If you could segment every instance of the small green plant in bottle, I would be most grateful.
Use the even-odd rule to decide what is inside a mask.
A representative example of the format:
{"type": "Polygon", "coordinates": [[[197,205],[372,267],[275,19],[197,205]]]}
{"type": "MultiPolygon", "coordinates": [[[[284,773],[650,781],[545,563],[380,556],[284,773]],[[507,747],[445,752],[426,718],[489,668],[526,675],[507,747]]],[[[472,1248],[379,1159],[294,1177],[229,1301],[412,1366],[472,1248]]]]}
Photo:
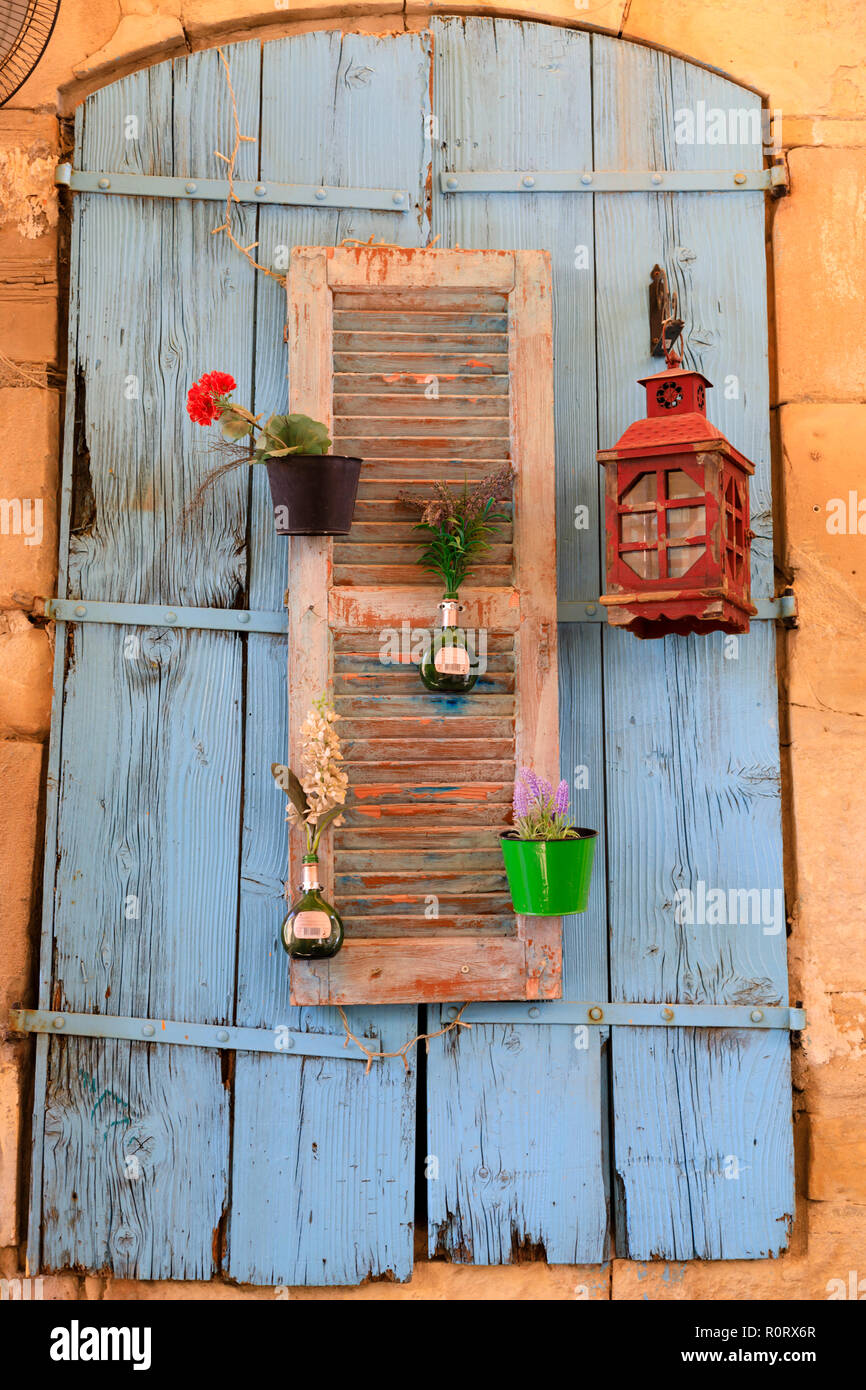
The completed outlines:
{"type": "Polygon", "coordinates": [[[321,959],[336,955],[343,943],[344,931],[340,916],[323,895],[319,876],[318,851],[324,830],[341,823],[341,810],[345,801],[348,779],[341,766],[343,756],[339,738],[333,725],[338,717],[324,695],[312,705],[301,731],[302,749],[302,773],[299,778],[287,765],[273,764],[271,770],[277,784],[288,796],[287,819],[301,828],[305,838],[305,852],[302,865],[302,879],[281,930],[282,946],[293,959],[321,959]]]}
{"type": "Polygon", "coordinates": [[[445,482],[434,481],[432,498],[422,500],[402,492],[397,500],[422,512],[414,530],[422,532],[425,547],[417,563],[442,581],[446,592],[440,604],[441,625],[436,631],[420,665],[421,680],[429,690],[444,693],[466,693],[475,685],[479,675],[477,658],[473,659],[465,631],[458,625],[459,601],[458,590],[501,527],[509,521],[508,513],[495,510],[495,503],[509,494],[513,475],[510,464],[483,478],[473,489],[465,480],[462,491],[453,494],[445,482]]]}

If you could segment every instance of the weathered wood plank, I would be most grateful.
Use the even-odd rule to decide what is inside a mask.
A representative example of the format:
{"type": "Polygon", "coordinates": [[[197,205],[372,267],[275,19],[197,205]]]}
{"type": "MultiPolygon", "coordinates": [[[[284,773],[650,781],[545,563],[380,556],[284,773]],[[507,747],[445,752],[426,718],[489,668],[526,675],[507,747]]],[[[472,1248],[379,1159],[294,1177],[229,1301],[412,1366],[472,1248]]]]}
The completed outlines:
{"type": "MultiPolygon", "coordinates": [[[[334,373],[335,401],[377,391],[402,398],[419,396],[419,386],[430,385],[424,373],[406,372],[376,374],[368,372],[360,373],[334,373]]],[[[470,401],[483,400],[490,396],[508,394],[508,374],[461,375],[450,372],[437,373],[441,399],[445,397],[469,397],[470,401]]]]}
{"type": "MultiPolygon", "coordinates": [[[[598,565],[595,441],[595,395],[592,207],[581,195],[545,195],[445,197],[437,189],[440,169],[591,167],[591,96],[588,36],[539,25],[478,19],[434,20],[434,105],[442,123],[444,148],[434,141],[433,231],[447,244],[548,248],[551,256],[555,306],[557,501],[556,545],[561,599],[596,592],[598,565]],[[575,504],[589,506],[588,529],[575,531],[575,504]],[[521,120],[514,120],[513,92],[521,91],[521,120]]],[[[430,1250],[479,1264],[504,1262],[544,1252],[550,1262],[604,1258],[606,1218],[601,1162],[601,1107],[597,1039],[587,1052],[576,1052],[568,1030],[477,1027],[455,1046],[431,1051],[428,1067],[429,1148],[439,1159],[439,1179],[428,1184],[430,1250]]],[[[563,731],[569,726],[568,690],[563,689],[563,731]]],[[[603,926],[595,952],[604,955],[603,926]]],[[[542,532],[553,540],[549,516],[542,532]]],[[[565,969],[574,963],[566,948],[565,969]]]]}
{"type": "MultiPolygon", "coordinates": [[[[353,1285],[373,1274],[409,1278],[412,1266],[414,1062],[377,1065],[366,1078],[361,1067],[335,1062],[239,1054],[236,1063],[232,1213],[229,1231],[229,1271],[239,1281],[353,1285]]],[[[263,124],[261,178],[376,186],[384,179],[413,190],[415,209],[409,216],[275,207],[259,208],[259,257],[273,265],[294,245],[335,244],[348,235],[414,243],[424,225],[423,114],[429,105],[427,39],[416,34],[384,39],[325,32],[270,42],[263,49],[263,124]],[[366,72],[366,84],[344,80],[357,69],[366,72]]],[[[270,779],[270,762],[285,758],[287,725],[286,646],[280,640],[251,634],[248,640],[248,704],[239,967],[238,1023],[338,1031],[341,1026],[335,1010],[290,1009],[287,959],[276,939],[285,910],[281,884],[287,873],[284,801],[270,779]]],[[[285,293],[275,281],[260,277],[257,303],[256,410],[286,409],[285,293]]],[[[267,478],[255,471],[250,541],[250,606],[280,611],[285,587],[286,542],[275,536],[267,478]]],[[[417,1009],[350,1009],[352,1029],[386,1049],[396,1049],[415,1032],[417,1009]]]]}
{"type": "Polygon", "coordinates": [[[360,990],[375,1003],[395,1004],[421,997],[434,1002],[458,998],[470,988],[474,999],[513,999],[523,994],[526,968],[526,943],[520,940],[464,933],[448,938],[401,940],[348,938],[339,954],[329,960],[310,964],[295,986],[295,992],[306,1005],[324,999],[349,1005],[360,990]]]}
{"type": "MultiPolygon", "coordinates": [[[[240,776],[241,647],[239,638],[217,633],[83,627],[71,630],[67,659],[56,889],[54,997],[70,1009],[228,1021],[232,1011],[240,776]]],[[[81,418],[67,594],[119,601],[232,605],[242,587],[246,489],[240,477],[214,488],[184,526],[180,515],[203,474],[200,441],[181,407],[187,386],[206,367],[231,371],[246,395],[252,358],[253,274],[224,239],[210,236],[212,208],[93,196],[82,210],[84,228],[72,273],[79,286],[78,350],[69,363],[81,418]],[[183,299],[166,295],[165,284],[184,284],[183,299]]],[[[216,1053],[91,1042],[71,1038],[51,1051],[44,1173],[43,1265],[101,1269],[136,1278],[208,1278],[217,1268],[228,1159],[228,1099],[216,1053]],[[101,1122],[109,1102],[121,1108],[108,1125],[101,1122]]],[[[211,53],[134,75],[88,99],[75,156],[80,168],[219,176],[212,148],[230,138],[231,106],[217,56],[211,53]],[[139,115],[139,140],[126,140],[124,117],[139,115]]],[[[256,124],[259,68],[250,54],[236,53],[242,119],[256,124]]],[[[245,154],[238,172],[248,178],[253,170],[245,154]]],[[[242,236],[249,215],[238,213],[242,236]]]]}
{"type": "MultiPolygon", "coordinates": [[[[786,996],[784,905],[778,929],[767,935],[759,922],[719,926],[675,921],[676,890],[704,884],[724,891],[760,887],[783,902],[773,626],[760,622],[731,649],[720,635],[642,643],[615,631],[604,632],[612,998],[728,1002],[783,1000],[786,996]]],[[[788,1040],[695,1032],[648,1039],[638,1030],[616,1030],[612,1046],[616,1165],[623,1193],[618,1251],[634,1258],[754,1258],[783,1249],[793,1201],[788,1040]]],[[[763,199],[679,194],[596,198],[599,324],[600,440],[611,444],[643,408],[634,378],[652,370],[646,327],[646,274],[654,261],[666,266],[687,324],[687,359],[720,384],[733,373],[740,394],[710,392],[707,413],[758,466],[752,484],[758,539],[753,550],[753,590],[772,592],[763,199]]],[[[673,140],[674,111],[704,99],[712,107],[759,108],[759,98],[714,75],[657,52],[594,38],[595,148],[598,167],[637,167],[760,166],[761,146],[689,146],[673,140]]]]}

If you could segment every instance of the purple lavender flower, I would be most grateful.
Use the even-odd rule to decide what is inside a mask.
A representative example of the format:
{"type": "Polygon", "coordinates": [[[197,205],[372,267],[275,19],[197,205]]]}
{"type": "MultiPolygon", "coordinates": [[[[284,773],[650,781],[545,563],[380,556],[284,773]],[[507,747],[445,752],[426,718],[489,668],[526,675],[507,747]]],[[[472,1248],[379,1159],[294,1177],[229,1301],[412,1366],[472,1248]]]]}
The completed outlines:
{"type": "Polygon", "coordinates": [[[541,797],[542,782],[530,767],[525,767],[520,770],[519,777],[519,781],[522,781],[528,789],[532,800],[537,800],[541,797]]]}
{"type": "Polygon", "coordinates": [[[567,780],[564,779],[559,782],[554,801],[554,812],[559,815],[564,815],[568,812],[569,796],[569,789],[567,780]]]}
{"type": "Polygon", "coordinates": [[[540,802],[544,805],[549,805],[553,797],[553,791],[552,784],[544,778],[537,778],[538,786],[537,796],[540,802]]]}
{"type": "Polygon", "coordinates": [[[513,810],[515,819],[522,818],[528,814],[530,807],[530,795],[528,789],[519,778],[515,783],[513,801],[513,810]]]}

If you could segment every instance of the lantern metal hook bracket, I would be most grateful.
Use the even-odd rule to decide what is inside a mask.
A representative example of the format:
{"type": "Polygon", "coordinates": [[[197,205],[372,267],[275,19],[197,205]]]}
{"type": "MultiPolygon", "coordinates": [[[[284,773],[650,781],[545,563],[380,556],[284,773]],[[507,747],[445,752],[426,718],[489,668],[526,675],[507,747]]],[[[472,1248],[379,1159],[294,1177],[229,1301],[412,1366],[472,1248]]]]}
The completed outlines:
{"type": "Polygon", "coordinates": [[[679,309],[677,291],[671,293],[667,276],[663,267],[657,264],[652,268],[649,289],[649,306],[651,345],[651,356],[667,358],[677,340],[681,336],[684,325],[684,321],[678,317],[679,309]]]}

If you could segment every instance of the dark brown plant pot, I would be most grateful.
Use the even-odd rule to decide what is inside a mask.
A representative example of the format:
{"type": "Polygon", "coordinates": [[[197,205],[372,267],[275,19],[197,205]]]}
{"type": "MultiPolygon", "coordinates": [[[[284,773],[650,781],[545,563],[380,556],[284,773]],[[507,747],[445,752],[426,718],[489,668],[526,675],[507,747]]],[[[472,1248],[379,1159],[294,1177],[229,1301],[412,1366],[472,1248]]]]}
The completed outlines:
{"type": "Polygon", "coordinates": [[[287,458],[266,461],[277,533],[283,535],[332,535],[347,534],[351,529],[362,459],[333,455],[294,455],[287,458]]]}

